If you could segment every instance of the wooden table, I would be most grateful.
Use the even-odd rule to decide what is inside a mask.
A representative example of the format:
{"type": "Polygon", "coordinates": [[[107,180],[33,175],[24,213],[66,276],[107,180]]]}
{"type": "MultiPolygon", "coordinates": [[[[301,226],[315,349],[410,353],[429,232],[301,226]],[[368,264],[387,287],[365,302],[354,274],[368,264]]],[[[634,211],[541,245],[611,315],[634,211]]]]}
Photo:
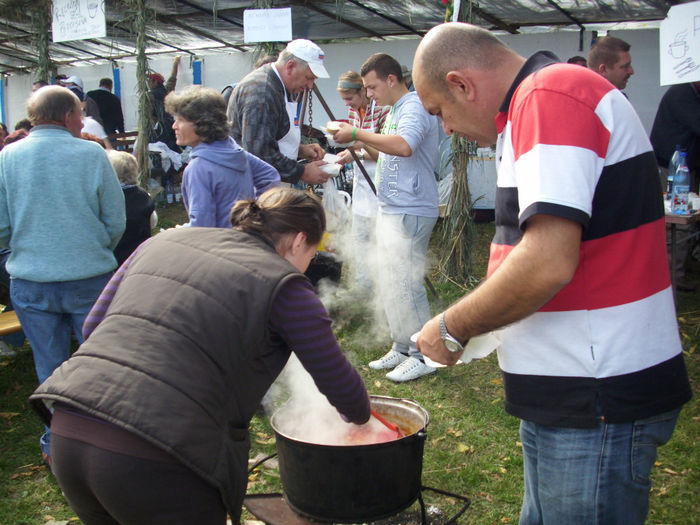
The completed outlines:
{"type": "Polygon", "coordinates": [[[0,336],[20,331],[21,329],[21,325],[14,310],[0,313],[0,336]]]}
{"type": "Polygon", "coordinates": [[[671,280],[674,297],[676,292],[676,250],[678,243],[687,242],[700,235],[700,231],[691,232],[679,239],[677,237],[677,229],[678,225],[687,226],[700,221],[700,209],[690,214],[684,215],[669,213],[665,214],[665,221],[666,225],[670,225],[671,235],[670,248],[671,246],[671,280]]]}

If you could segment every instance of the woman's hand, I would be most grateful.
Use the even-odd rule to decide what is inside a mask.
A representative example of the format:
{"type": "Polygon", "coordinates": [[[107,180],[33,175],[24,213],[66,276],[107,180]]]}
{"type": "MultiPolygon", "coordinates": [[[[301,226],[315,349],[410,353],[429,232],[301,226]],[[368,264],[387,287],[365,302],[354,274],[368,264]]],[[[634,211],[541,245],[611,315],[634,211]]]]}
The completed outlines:
{"type": "Polygon", "coordinates": [[[353,162],[354,160],[351,153],[350,149],[346,149],[341,152],[337,155],[338,159],[336,161],[337,164],[344,165],[353,162]]]}

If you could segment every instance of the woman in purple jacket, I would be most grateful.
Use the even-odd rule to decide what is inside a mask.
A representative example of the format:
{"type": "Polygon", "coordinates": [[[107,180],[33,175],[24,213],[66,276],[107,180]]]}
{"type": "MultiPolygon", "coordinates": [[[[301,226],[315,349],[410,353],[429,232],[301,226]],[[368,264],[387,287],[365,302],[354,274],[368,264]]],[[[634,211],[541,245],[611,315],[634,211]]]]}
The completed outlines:
{"type": "Polygon", "coordinates": [[[222,95],[213,89],[194,86],[181,91],[169,93],[165,100],[165,108],[175,119],[173,126],[178,146],[191,146],[190,161],[184,172],[182,187],[183,198],[189,217],[189,226],[212,227],[231,227],[228,220],[231,207],[236,201],[255,197],[270,188],[279,184],[280,176],[275,168],[242,149],[229,135],[230,128],[226,115],[226,104],[222,95]]]}

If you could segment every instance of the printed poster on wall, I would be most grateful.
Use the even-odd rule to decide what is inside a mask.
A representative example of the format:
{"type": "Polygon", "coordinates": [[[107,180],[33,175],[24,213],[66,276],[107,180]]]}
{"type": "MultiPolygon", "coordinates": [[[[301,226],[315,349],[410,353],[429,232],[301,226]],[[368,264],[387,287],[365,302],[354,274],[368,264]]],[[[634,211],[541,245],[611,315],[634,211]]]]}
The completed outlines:
{"type": "Polygon", "coordinates": [[[292,13],[291,8],[279,8],[275,9],[246,9],[244,12],[244,43],[269,42],[287,42],[292,40],[292,13]]]}
{"type": "Polygon", "coordinates": [[[53,0],[52,15],[52,26],[53,42],[57,42],[102,37],[106,37],[106,29],[104,0],[53,0]]]}
{"type": "Polygon", "coordinates": [[[700,0],[693,2],[674,6],[670,8],[666,18],[661,24],[659,32],[660,68],[660,85],[667,85],[700,81],[700,0]]]}

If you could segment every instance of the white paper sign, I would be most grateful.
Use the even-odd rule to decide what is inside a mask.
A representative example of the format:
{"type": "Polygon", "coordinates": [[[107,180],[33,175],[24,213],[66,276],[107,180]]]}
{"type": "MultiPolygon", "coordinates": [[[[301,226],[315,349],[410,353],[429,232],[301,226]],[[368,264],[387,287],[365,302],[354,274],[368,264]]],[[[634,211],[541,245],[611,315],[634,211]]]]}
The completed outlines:
{"type": "Polygon", "coordinates": [[[106,30],[104,0],[53,0],[52,27],[53,41],[57,42],[102,37],[106,36],[106,30]]]}
{"type": "Polygon", "coordinates": [[[659,33],[660,37],[660,85],[666,85],[700,81],[700,1],[696,1],[671,7],[666,18],[661,24],[659,33]]]}
{"type": "Polygon", "coordinates": [[[244,12],[244,43],[267,42],[287,42],[292,40],[292,13],[291,8],[280,8],[276,9],[246,9],[244,12]]]}

